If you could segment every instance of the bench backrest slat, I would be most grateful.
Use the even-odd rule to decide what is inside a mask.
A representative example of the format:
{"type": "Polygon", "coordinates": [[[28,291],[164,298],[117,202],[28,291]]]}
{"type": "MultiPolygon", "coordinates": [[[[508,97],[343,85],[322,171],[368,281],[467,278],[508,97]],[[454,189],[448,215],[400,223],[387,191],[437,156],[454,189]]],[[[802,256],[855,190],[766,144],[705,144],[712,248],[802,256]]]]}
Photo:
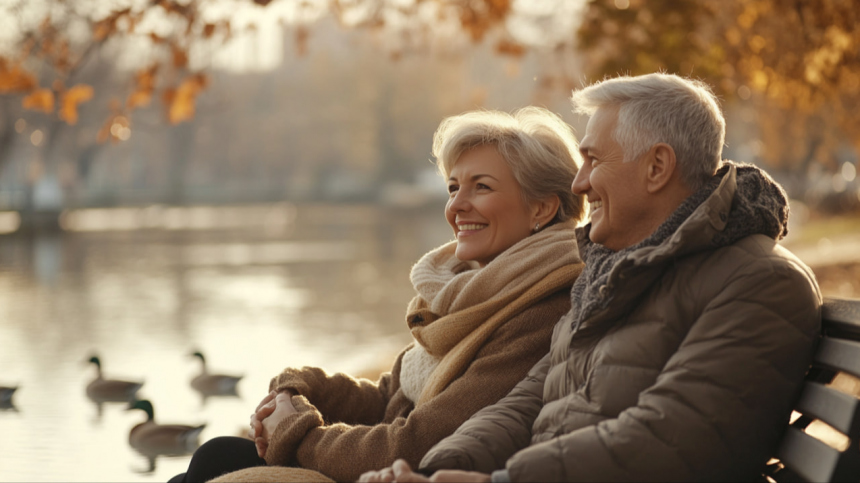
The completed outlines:
{"type": "Polygon", "coordinates": [[[823,329],[825,333],[830,332],[838,332],[849,338],[860,340],[860,303],[855,300],[848,300],[829,298],[825,298],[824,304],[822,310],[823,329]]]}
{"type": "Polygon", "coordinates": [[[821,420],[844,434],[856,434],[860,428],[860,399],[840,392],[815,382],[806,382],[802,394],[796,406],[796,410],[802,414],[821,420]]]}
{"type": "Polygon", "coordinates": [[[830,481],[834,470],[839,460],[839,452],[811,436],[793,427],[788,427],[782,441],[779,451],[778,456],[785,466],[807,481],[816,482],[825,482],[830,481]]]}
{"type": "Polygon", "coordinates": [[[856,342],[851,340],[838,339],[833,337],[823,337],[820,341],[818,348],[814,357],[814,363],[836,371],[842,371],[850,374],[856,377],[860,377],[860,342],[856,342]]]}
{"type": "Polygon", "coordinates": [[[829,383],[835,374],[840,372],[860,378],[860,300],[843,300],[828,298],[822,307],[822,335],[802,392],[795,408],[802,416],[792,425],[788,426],[778,451],[779,464],[769,465],[766,475],[778,481],[797,479],[816,482],[843,481],[860,481],[860,400],[857,395],[845,394],[823,384],[829,383]],[[812,421],[818,419],[847,436],[849,442],[848,449],[841,451],[831,447],[802,430],[812,421]]]}

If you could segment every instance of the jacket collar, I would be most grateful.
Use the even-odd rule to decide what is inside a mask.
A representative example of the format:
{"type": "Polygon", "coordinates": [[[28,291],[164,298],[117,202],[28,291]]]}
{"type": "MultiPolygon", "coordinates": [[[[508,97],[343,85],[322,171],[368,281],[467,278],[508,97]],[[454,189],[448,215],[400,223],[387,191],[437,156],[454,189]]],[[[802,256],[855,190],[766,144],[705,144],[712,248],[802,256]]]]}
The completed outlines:
{"type": "Polygon", "coordinates": [[[635,246],[616,252],[591,242],[588,236],[591,224],[578,228],[576,233],[581,256],[586,264],[586,270],[571,290],[575,324],[592,325],[619,318],[634,305],[646,290],[662,276],[667,265],[684,256],[730,244],[751,234],[762,233],[777,239],[785,234],[788,209],[784,192],[766,173],[751,165],[741,165],[726,161],[707,185],[692,195],[650,236],[635,246]]]}

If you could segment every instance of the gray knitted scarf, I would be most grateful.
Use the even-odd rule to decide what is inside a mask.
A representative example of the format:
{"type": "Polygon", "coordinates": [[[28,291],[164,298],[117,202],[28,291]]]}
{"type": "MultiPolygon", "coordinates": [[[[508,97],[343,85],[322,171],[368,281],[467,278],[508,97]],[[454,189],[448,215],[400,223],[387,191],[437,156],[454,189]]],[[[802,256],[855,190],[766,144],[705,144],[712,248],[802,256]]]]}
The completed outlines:
{"type": "MultiPolygon", "coordinates": [[[[733,164],[737,169],[737,189],[725,228],[712,239],[711,249],[729,245],[752,234],[763,234],[777,240],[786,236],[789,209],[786,193],[768,174],[753,165],[724,161],[713,178],[703,187],[686,199],[654,233],[638,244],[616,252],[601,245],[590,242],[588,238],[591,223],[580,229],[577,234],[581,257],[587,266],[571,288],[571,321],[577,327],[592,314],[607,307],[613,297],[599,297],[599,288],[607,283],[611,269],[630,253],[645,247],[657,246],[665,242],[716,189],[733,164]]],[[[610,323],[603,327],[597,326],[582,330],[580,336],[590,339],[594,336],[603,336],[611,327],[610,323]]],[[[644,291],[649,287],[639,287],[644,291]]]]}

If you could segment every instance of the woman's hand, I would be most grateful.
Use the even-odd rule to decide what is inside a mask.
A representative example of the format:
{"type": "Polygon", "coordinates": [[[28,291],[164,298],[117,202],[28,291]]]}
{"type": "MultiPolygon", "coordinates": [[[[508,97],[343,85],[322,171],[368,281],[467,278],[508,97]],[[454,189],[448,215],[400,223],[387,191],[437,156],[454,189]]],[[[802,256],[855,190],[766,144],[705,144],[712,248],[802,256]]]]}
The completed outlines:
{"type": "Polygon", "coordinates": [[[277,395],[277,391],[271,391],[258,405],[250,418],[250,425],[249,436],[255,443],[258,455],[262,458],[264,457],[268,446],[268,442],[267,438],[263,436],[264,427],[262,421],[271,414],[275,410],[274,401],[277,395]]]}
{"type": "Polygon", "coordinates": [[[259,456],[264,459],[268,444],[268,439],[281,420],[293,413],[297,412],[292,405],[290,399],[293,394],[289,391],[283,391],[279,393],[273,390],[260,402],[250,418],[250,424],[249,437],[254,441],[259,456]],[[274,414],[275,418],[269,418],[274,414]]]}
{"type": "Polygon", "coordinates": [[[262,435],[263,426],[262,425],[262,420],[275,409],[272,406],[271,410],[263,418],[259,418],[258,415],[265,406],[277,396],[277,392],[273,390],[268,394],[263,399],[258,405],[250,417],[250,423],[249,438],[254,440],[262,435]]]}
{"type": "Polygon", "coordinates": [[[291,392],[284,391],[276,394],[269,394],[275,398],[271,399],[268,396],[258,408],[257,412],[252,417],[252,426],[255,418],[260,422],[261,429],[258,435],[255,430],[255,437],[254,441],[259,456],[264,459],[269,443],[269,439],[271,435],[282,421],[291,415],[297,413],[291,402],[291,392]]]}

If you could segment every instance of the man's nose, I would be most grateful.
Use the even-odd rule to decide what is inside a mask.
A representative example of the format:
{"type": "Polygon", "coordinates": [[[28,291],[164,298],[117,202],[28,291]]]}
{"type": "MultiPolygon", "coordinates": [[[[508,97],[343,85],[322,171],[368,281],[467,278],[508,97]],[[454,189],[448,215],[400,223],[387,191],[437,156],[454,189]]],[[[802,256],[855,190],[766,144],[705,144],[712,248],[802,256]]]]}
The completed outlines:
{"type": "Polygon", "coordinates": [[[585,195],[590,188],[590,168],[583,166],[578,171],[575,177],[571,186],[571,190],[574,194],[579,195],[585,195]]]}

